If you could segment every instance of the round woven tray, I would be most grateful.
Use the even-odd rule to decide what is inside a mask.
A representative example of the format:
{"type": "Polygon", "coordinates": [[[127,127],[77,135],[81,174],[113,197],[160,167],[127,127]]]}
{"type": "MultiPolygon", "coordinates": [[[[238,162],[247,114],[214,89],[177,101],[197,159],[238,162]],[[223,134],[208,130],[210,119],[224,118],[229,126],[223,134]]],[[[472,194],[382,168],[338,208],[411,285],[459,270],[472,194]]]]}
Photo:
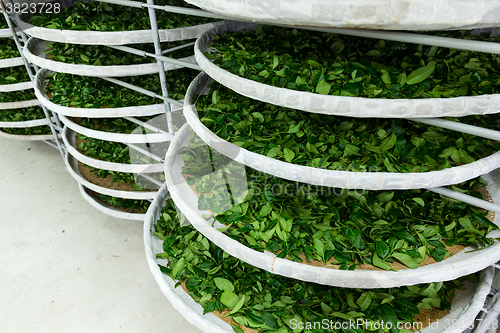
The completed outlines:
{"type": "Polygon", "coordinates": [[[444,0],[439,1],[425,0],[359,0],[355,1],[345,0],[268,0],[264,1],[254,0],[185,0],[187,2],[211,12],[239,19],[277,24],[309,26],[397,30],[436,30],[481,27],[499,27],[500,20],[497,14],[500,9],[500,2],[496,0],[466,0],[462,1],[444,0]]]}
{"type": "Polygon", "coordinates": [[[220,153],[232,159],[256,170],[282,178],[314,185],[354,189],[375,190],[431,188],[456,184],[469,180],[490,172],[500,167],[500,151],[472,163],[437,171],[414,173],[362,172],[321,169],[284,162],[259,154],[251,152],[232,143],[227,142],[213,133],[199,120],[195,105],[198,94],[204,91],[210,79],[205,73],[200,73],[189,86],[184,102],[184,116],[194,132],[206,143],[220,153]]]}
{"type": "Polygon", "coordinates": [[[212,63],[204,54],[211,46],[212,42],[217,35],[221,35],[228,31],[240,32],[244,29],[253,30],[257,28],[257,24],[227,21],[206,32],[198,38],[195,44],[195,52],[196,60],[201,68],[212,78],[227,87],[244,96],[265,102],[289,108],[315,113],[356,117],[407,118],[453,117],[471,115],[499,113],[500,94],[463,97],[415,99],[385,99],[324,95],[275,87],[240,77],[225,70],[212,63]]]}
{"type": "Polygon", "coordinates": [[[173,136],[167,133],[159,133],[137,134],[129,134],[108,132],[90,129],[86,127],[80,125],[65,116],[61,115],[60,114],[60,118],[67,127],[76,132],[85,135],[85,136],[107,141],[119,142],[124,143],[146,143],[167,142],[171,140],[173,136]]]}
{"type": "MultiPolygon", "coordinates": [[[[203,314],[203,308],[191,298],[182,286],[175,287],[176,282],[160,271],[158,264],[165,266],[168,261],[164,259],[157,259],[156,254],[165,252],[162,248],[163,242],[152,234],[155,225],[161,213],[161,209],[168,195],[168,188],[164,185],[160,189],[146,214],[144,226],[144,239],[146,251],[146,255],[150,269],[161,290],[180,314],[195,326],[204,332],[216,333],[225,333],[234,332],[228,324],[220,318],[221,314],[213,313],[203,314]]],[[[424,312],[414,320],[427,324],[434,323],[434,325],[424,328],[422,333],[457,333],[463,331],[462,326],[471,324],[483,306],[490,289],[494,274],[494,269],[490,267],[481,272],[479,285],[467,284],[465,290],[458,290],[453,298],[451,312],[446,312],[437,310],[424,312]],[[456,328],[450,327],[446,329],[443,326],[445,322],[451,322],[457,318],[461,327],[456,328]],[[436,319],[440,319],[441,327],[435,329],[436,319]]],[[[256,332],[246,328],[245,333],[256,332]]]]}
{"type": "Polygon", "coordinates": [[[82,174],[79,167],[79,162],[74,158],[66,151],[65,157],[65,161],[66,167],[71,176],[80,184],[93,191],[97,193],[120,198],[129,199],[146,200],[153,199],[155,195],[155,191],[131,191],[119,190],[105,187],[95,184],[91,181],[87,180],[82,174]]]}
{"type": "MultiPolygon", "coordinates": [[[[49,47],[41,40],[31,37],[28,41],[23,51],[25,56],[28,61],[38,66],[55,72],[72,74],[85,76],[108,77],[116,77],[142,75],[158,73],[159,69],[157,62],[150,63],[127,65],[101,66],[84,65],[78,64],[65,63],[48,58],[45,52],[49,47]]],[[[166,71],[182,68],[182,66],[165,63],[164,67],[166,71]]],[[[186,58],[177,59],[191,63],[196,63],[194,56],[184,57],[186,58]]]]}

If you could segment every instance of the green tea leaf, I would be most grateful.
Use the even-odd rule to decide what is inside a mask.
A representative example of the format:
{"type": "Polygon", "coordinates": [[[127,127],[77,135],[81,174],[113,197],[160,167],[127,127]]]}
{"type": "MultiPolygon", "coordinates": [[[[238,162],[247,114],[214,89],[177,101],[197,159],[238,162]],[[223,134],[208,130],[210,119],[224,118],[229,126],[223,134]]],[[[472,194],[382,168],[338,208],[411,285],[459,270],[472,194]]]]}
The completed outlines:
{"type": "Polygon", "coordinates": [[[266,156],[272,158],[273,158],[278,155],[281,151],[282,150],[278,147],[274,147],[272,148],[267,152],[266,156]]]}
{"type": "Polygon", "coordinates": [[[313,67],[320,69],[324,68],[323,67],[321,64],[314,60],[308,60],[307,63],[313,67]]]}
{"type": "Polygon", "coordinates": [[[360,308],[360,310],[364,312],[365,311],[367,310],[371,303],[372,299],[370,292],[364,292],[360,297],[356,302],[356,303],[360,308]]]}
{"type": "Polygon", "coordinates": [[[267,204],[263,205],[259,212],[259,215],[260,217],[264,217],[270,214],[272,210],[272,207],[270,203],[265,203],[267,204]]]}
{"type": "Polygon", "coordinates": [[[349,240],[349,241],[353,246],[354,248],[359,249],[362,247],[364,242],[363,241],[360,232],[356,229],[351,229],[348,229],[346,235],[349,240]]]}
{"type": "Polygon", "coordinates": [[[220,101],[220,95],[218,90],[215,90],[212,94],[212,104],[218,104],[220,101]]]}
{"type": "Polygon", "coordinates": [[[418,267],[418,263],[416,263],[409,255],[402,253],[396,252],[391,255],[391,256],[395,258],[401,262],[408,267],[412,269],[414,269],[418,267]]]}
{"type": "Polygon", "coordinates": [[[382,75],[381,78],[383,82],[387,85],[390,85],[392,83],[391,80],[391,79],[387,70],[381,70],[382,75]]]}
{"type": "Polygon", "coordinates": [[[433,141],[439,143],[445,142],[447,139],[447,137],[441,134],[434,131],[428,131],[424,133],[423,132],[422,136],[425,140],[429,141],[433,141]]]}
{"type": "Polygon", "coordinates": [[[394,196],[394,191],[390,192],[382,192],[381,194],[377,195],[377,198],[380,204],[383,204],[388,202],[392,200],[394,196]]]}
{"type": "Polygon", "coordinates": [[[314,246],[316,250],[321,257],[325,256],[324,255],[325,246],[323,242],[317,238],[313,238],[313,240],[314,246]]]}
{"type": "Polygon", "coordinates": [[[442,243],[440,243],[440,244],[430,251],[430,255],[438,262],[442,261],[446,256],[450,254],[442,243]]]}
{"type": "Polygon", "coordinates": [[[252,115],[253,118],[257,119],[260,123],[264,123],[264,119],[263,115],[259,112],[253,112],[252,115]]]}
{"type": "Polygon", "coordinates": [[[461,226],[467,229],[475,229],[472,224],[472,223],[469,218],[463,217],[465,218],[459,218],[459,222],[461,226]]]}
{"type": "Polygon", "coordinates": [[[481,225],[488,227],[489,227],[494,230],[498,229],[499,227],[484,216],[478,214],[474,214],[474,217],[475,221],[481,225]]]}
{"type": "Polygon", "coordinates": [[[433,66],[427,65],[429,66],[422,67],[410,73],[407,78],[406,83],[407,85],[411,85],[419,83],[423,81],[431,76],[435,69],[435,66],[433,66]]]}
{"type": "Polygon", "coordinates": [[[83,54],[80,55],[80,56],[83,61],[87,63],[90,62],[90,58],[87,56],[83,54]]]}
{"type": "Polygon", "coordinates": [[[380,316],[385,323],[391,323],[392,325],[391,332],[396,333],[398,333],[397,325],[398,323],[398,319],[394,311],[390,306],[386,304],[382,304],[380,307],[381,312],[380,316]]]}
{"type": "Polygon", "coordinates": [[[229,291],[224,291],[226,292],[223,292],[220,298],[221,302],[225,305],[230,309],[231,309],[235,308],[239,301],[239,297],[235,294],[234,293],[229,291]]]}
{"type": "Polygon", "coordinates": [[[420,312],[417,306],[411,301],[407,299],[398,299],[394,301],[398,310],[410,316],[412,316],[420,314],[420,312]]]}
{"type": "Polygon", "coordinates": [[[279,59],[275,54],[273,57],[273,62],[272,69],[275,69],[279,64],[279,59]]]}
{"type": "Polygon", "coordinates": [[[391,250],[388,245],[384,241],[380,240],[376,240],[375,242],[376,246],[376,250],[380,258],[384,260],[389,256],[391,250]]]}
{"type": "Polygon", "coordinates": [[[217,287],[223,291],[234,291],[234,287],[232,283],[228,280],[224,278],[220,278],[218,277],[213,279],[217,287]]]}
{"type": "Polygon", "coordinates": [[[242,295],[242,297],[233,309],[233,310],[229,312],[226,316],[232,315],[233,314],[237,312],[243,307],[245,300],[245,295],[242,295]]]}
{"type": "Polygon", "coordinates": [[[425,205],[425,203],[423,199],[419,198],[411,198],[421,206],[424,207],[425,205]]]}

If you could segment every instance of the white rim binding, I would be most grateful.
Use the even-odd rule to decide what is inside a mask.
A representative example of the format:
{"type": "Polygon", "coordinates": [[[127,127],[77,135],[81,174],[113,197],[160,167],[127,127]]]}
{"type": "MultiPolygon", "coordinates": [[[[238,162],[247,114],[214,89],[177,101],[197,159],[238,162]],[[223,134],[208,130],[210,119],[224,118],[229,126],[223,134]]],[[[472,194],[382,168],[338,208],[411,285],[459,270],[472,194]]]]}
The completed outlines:
{"type": "Polygon", "coordinates": [[[155,173],[163,171],[163,163],[159,163],[151,165],[143,164],[127,164],[104,161],[92,158],[89,157],[81,153],[76,149],[75,138],[77,133],[65,126],[62,132],[62,137],[65,145],[68,151],[74,158],[83,163],[99,169],[103,169],[112,171],[128,173],[155,173]]]}
{"type": "MultiPolygon", "coordinates": [[[[103,31],[87,31],[67,30],[51,29],[32,25],[22,20],[19,14],[16,17],[19,28],[29,35],[41,39],[55,42],[75,44],[92,45],[122,45],[129,44],[152,43],[153,41],[151,30],[121,31],[101,32],[103,31]]],[[[205,31],[212,28],[215,24],[210,23],[189,27],[171,29],[159,30],[159,36],[161,42],[175,41],[193,39],[205,31]]]]}
{"type": "Polygon", "coordinates": [[[103,118],[107,118],[133,116],[147,116],[165,113],[165,104],[160,104],[114,108],[87,108],[65,107],[51,102],[45,93],[46,83],[46,77],[52,73],[46,69],[40,69],[35,76],[35,83],[34,88],[36,97],[38,98],[39,102],[51,110],[61,115],[76,117],[103,118]]]}
{"type": "MultiPolygon", "coordinates": [[[[23,51],[27,60],[41,67],[55,72],[86,76],[105,77],[116,77],[142,75],[158,73],[159,69],[157,63],[149,63],[128,65],[98,66],[75,64],[67,63],[46,59],[44,51],[49,48],[41,40],[31,37],[28,41],[23,51]]],[[[166,71],[182,68],[184,66],[174,65],[166,62],[164,65],[166,71]]],[[[196,62],[194,56],[182,58],[178,60],[194,63],[196,62]]]]}
{"type": "Polygon", "coordinates": [[[148,192],[132,191],[123,191],[110,189],[99,186],[92,183],[86,180],[80,173],[78,169],[78,161],[74,158],[66,151],[65,160],[66,166],[68,171],[75,180],[80,184],[98,193],[104,194],[110,196],[127,199],[148,200],[154,198],[155,192],[153,191],[148,192]]]}
{"type": "MultiPolygon", "coordinates": [[[[158,264],[166,265],[168,261],[163,259],[157,259],[156,254],[163,252],[162,247],[163,242],[152,234],[153,229],[156,222],[159,218],[162,206],[168,194],[165,184],[161,187],[146,214],[144,226],[144,240],[147,260],[151,271],[160,288],[171,303],[189,322],[205,332],[216,333],[223,333],[234,332],[230,326],[219,318],[210,313],[203,316],[203,308],[191,298],[180,286],[175,289],[175,281],[165,274],[160,271],[158,264]]],[[[422,330],[422,333],[458,333],[463,331],[462,324],[468,326],[472,323],[484,304],[485,300],[491,289],[491,285],[494,275],[494,269],[491,266],[480,273],[480,281],[478,285],[467,284],[466,290],[458,290],[456,296],[452,301],[452,307],[451,311],[448,315],[441,319],[439,329],[435,330],[428,326],[422,330]],[[458,319],[454,328],[452,324],[448,329],[444,328],[445,323],[452,323],[454,319],[458,319]]]]}

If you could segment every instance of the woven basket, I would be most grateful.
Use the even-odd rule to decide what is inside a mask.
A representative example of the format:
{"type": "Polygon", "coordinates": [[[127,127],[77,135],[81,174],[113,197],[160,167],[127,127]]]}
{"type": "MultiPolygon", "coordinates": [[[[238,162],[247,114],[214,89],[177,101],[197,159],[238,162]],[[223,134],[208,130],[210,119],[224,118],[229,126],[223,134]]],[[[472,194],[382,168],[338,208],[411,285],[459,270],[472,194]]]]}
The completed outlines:
{"type": "MultiPolygon", "coordinates": [[[[28,61],[38,66],[55,72],[86,76],[107,77],[117,77],[142,75],[158,73],[159,69],[157,62],[149,63],[129,65],[97,66],[65,63],[46,58],[46,52],[43,52],[49,48],[42,41],[33,37],[28,40],[23,52],[28,61]]],[[[165,63],[164,67],[166,71],[182,68],[182,66],[165,63]]],[[[185,58],[177,59],[191,63],[196,63],[193,55],[185,58]]]]}
{"type": "Polygon", "coordinates": [[[45,89],[47,84],[46,79],[48,75],[52,74],[48,69],[41,69],[36,73],[34,86],[35,94],[39,101],[38,103],[42,104],[51,110],[61,115],[76,117],[103,118],[123,117],[130,116],[150,116],[165,113],[165,104],[160,104],[114,108],[85,108],[67,107],[56,104],[51,101],[45,93],[45,89]]]}
{"type": "Polygon", "coordinates": [[[256,24],[228,21],[206,32],[197,39],[195,46],[195,52],[196,60],[201,68],[213,79],[242,95],[265,102],[289,108],[315,113],[356,117],[400,118],[456,117],[461,116],[496,113],[500,112],[500,94],[465,97],[417,99],[385,99],[324,95],[276,87],[264,84],[240,77],[225,70],[212,63],[204,54],[211,46],[213,40],[217,35],[221,35],[228,31],[240,32],[244,29],[253,30],[257,28],[256,24]]]}
{"type": "Polygon", "coordinates": [[[124,191],[112,189],[100,186],[93,183],[83,177],[79,169],[78,165],[78,161],[74,158],[66,151],[64,162],[65,160],[66,167],[71,176],[80,184],[91,190],[100,194],[126,199],[147,200],[153,199],[155,196],[155,192],[147,191],[124,191]]]}
{"type": "MultiPolygon", "coordinates": [[[[230,326],[217,316],[212,313],[203,315],[203,308],[191,298],[181,286],[175,287],[176,282],[165,274],[161,273],[158,264],[165,265],[169,261],[162,259],[157,259],[156,254],[164,252],[162,248],[162,241],[153,235],[154,226],[161,213],[161,209],[168,195],[167,187],[165,185],[161,187],[146,214],[144,226],[144,240],[147,260],[151,271],[160,288],[176,310],[189,322],[204,332],[211,333],[225,333],[234,332],[230,326]]],[[[441,311],[429,313],[427,317],[440,318],[440,323],[450,322],[457,318],[468,325],[473,322],[482,307],[490,289],[494,274],[494,269],[490,267],[481,272],[480,281],[479,285],[468,284],[466,290],[458,290],[452,301],[452,308],[450,312],[443,317],[441,311]]],[[[423,333],[456,333],[464,331],[451,328],[445,329],[442,327],[435,329],[428,327],[422,330],[423,333]]]]}

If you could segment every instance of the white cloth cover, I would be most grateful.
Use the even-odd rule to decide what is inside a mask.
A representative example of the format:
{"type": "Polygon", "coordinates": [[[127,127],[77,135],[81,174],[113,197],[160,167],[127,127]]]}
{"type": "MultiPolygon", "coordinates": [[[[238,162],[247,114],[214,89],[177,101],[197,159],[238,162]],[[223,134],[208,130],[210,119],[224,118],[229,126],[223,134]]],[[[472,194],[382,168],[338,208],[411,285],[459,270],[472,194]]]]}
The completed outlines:
{"type": "Polygon", "coordinates": [[[11,30],[8,28],[3,28],[5,29],[0,29],[0,38],[2,38],[9,37],[13,35],[11,30]]]}
{"type": "MultiPolygon", "coordinates": [[[[39,126],[48,125],[49,123],[48,119],[44,118],[45,119],[39,119],[20,122],[0,122],[0,128],[24,128],[35,127],[39,126]]],[[[54,117],[51,121],[55,121],[54,117]]]]}
{"type": "Polygon", "coordinates": [[[53,140],[54,138],[55,137],[51,134],[41,135],[19,135],[11,134],[4,132],[0,129],[0,137],[3,137],[9,139],[23,141],[40,141],[53,140]]]}
{"type": "Polygon", "coordinates": [[[469,29],[479,27],[497,27],[500,22],[500,1],[496,0],[360,0],[353,1],[349,0],[185,0],[187,2],[204,9],[208,11],[242,20],[247,20],[277,24],[309,26],[375,29],[402,30],[420,30],[469,29]]]}
{"type": "Polygon", "coordinates": [[[26,82],[25,82],[14,84],[12,84],[0,85],[0,92],[5,92],[20,91],[30,89],[34,88],[33,87],[33,83],[30,81],[26,82]]]}
{"type": "Polygon", "coordinates": [[[12,109],[25,108],[39,105],[41,104],[39,100],[35,99],[35,100],[22,101],[12,102],[0,103],[0,110],[3,109],[12,109]]]}
{"type": "Polygon", "coordinates": [[[86,127],[80,125],[74,122],[68,118],[60,114],[61,121],[69,128],[78,133],[85,135],[85,136],[107,141],[136,144],[137,143],[147,143],[166,142],[171,140],[173,136],[167,133],[156,133],[138,134],[134,133],[130,134],[107,132],[96,130],[90,129],[86,127]]]}

